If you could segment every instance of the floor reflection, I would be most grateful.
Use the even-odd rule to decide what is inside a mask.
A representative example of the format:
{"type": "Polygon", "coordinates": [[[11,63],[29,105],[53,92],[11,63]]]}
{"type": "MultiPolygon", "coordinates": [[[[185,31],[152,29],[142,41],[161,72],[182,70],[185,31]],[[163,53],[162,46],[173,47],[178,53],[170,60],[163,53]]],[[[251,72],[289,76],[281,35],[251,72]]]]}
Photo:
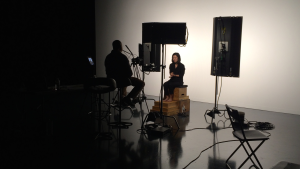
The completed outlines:
{"type": "MultiPolygon", "coordinates": [[[[182,157],[183,150],[182,147],[181,142],[183,137],[185,137],[185,130],[187,125],[188,125],[190,117],[189,116],[185,117],[178,116],[174,116],[176,119],[179,125],[180,129],[177,128],[173,129],[171,134],[168,138],[167,150],[169,157],[169,164],[171,168],[177,168],[178,164],[178,159],[182,157]]],[[[168,119],[167,124],[168,122],[171,126],[175,126],[174,121],[172,124],[172,120],[168,119]]]]}
{"type": "MultiPolygon", "coordinates": [[[[222,130],[223,129],[230,128],[231,126],[229,119],[224,119],[226,120],[219,120],[215,123],[214,121],[212,124],[208,125],[207,129],[211,132],[213,136],[212,143],[211,145],[216,145],[212,147],[212,157],[210,154],[208,157],[208,167],[209,169],[212,168],[212,169],[217,168],[226,168],[226,166],[225,161],[228,159],[220,159],[220,150],[221,152],[219,145],[217,144],[215,144],[222,140],[219,140],[218,137],[218,131],[222,130]]],[[[236,168],[235,161],[228,161],[229,164],[232,169],[234,169],[236,168]]],[[[233,148],[232,152],[234,150],[233,148]]]]}

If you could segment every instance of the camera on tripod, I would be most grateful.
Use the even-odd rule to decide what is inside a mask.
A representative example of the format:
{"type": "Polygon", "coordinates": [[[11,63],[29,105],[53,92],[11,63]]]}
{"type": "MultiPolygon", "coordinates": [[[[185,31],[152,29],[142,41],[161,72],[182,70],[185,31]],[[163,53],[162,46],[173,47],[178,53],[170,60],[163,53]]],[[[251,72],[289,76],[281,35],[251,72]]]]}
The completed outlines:
{"type": "Polygon", "coordinates": [[[131,60],[133,65],[140,65],[141,67],[143,59],[139,58],[141,57],[135,57],[137,58],[132,58],[131,60]]]}

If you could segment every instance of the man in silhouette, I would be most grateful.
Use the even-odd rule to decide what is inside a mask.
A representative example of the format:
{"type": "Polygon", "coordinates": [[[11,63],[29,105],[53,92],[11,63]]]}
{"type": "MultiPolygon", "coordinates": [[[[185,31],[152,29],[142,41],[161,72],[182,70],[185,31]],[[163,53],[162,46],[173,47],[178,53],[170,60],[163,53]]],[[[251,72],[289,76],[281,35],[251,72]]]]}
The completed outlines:
{"type": "Polygon", "coordinates": [[[126,87],[123,87],[123,103],[128,104],[126,105],[134,106],[134,103],[132,102],[137,96],[141,91],[145,85],[145,83],[141,80],[137,78],[133,77],[131,77],[133,73],[130,66],[129,61],[125,55],[121,53],[123,50],[121,41],[117,40],[116,40],[112,42],[113,49],[110,54],[108,54],[105,60],[105,64],[106,72],[108,78],[112,78],[116,80],[117,84],[123,84],[121,83],[127,80],[125,79],[130,79],[132,87],[133,85],[134,87],[126,97],[126,87]]]}

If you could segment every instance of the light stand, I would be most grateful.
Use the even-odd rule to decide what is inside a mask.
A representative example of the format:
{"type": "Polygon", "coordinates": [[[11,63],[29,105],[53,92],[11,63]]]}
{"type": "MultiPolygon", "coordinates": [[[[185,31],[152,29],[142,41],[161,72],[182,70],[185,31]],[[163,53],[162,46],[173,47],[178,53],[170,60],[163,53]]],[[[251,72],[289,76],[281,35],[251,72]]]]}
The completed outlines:
{"type": "Polygon", "coordinates": [[[209,116],[213,118],[211,118],[210,129],[213,130],[217,130],[218,128],[214,125],[212,124],[214,124],[213,119],[215,118],[215,114],[220,114],[220,111],[224,111],[224,114],[226,110],[218,110],[217,100],[218,90],[218,78],[217,73],[218,69],[217,67],[218,59],[216,56],[215,60],[216,58],[216,67],[215,71],[216,75],[215,88],[215,101],[214,108],[211,110],[206,110],[205,114],[204,115],[206,121],[208,124],[206,117],[207,114],[209,116]]]}
{"type": "Polygon", "coordinates": [[[163,106],[163,75],[165,74],[164,70],[165,72],[165,66],[166,68],[165,63],[165,59],[164,61],[165,53],[165,49],[164,51],[165,46],[166,45],[162,44],[162,63],[161,68],[162,66],[161,73],[161,90],[160,94],[161,92],[160,103],[161,103],[160,106],[160,114],[163,121],[163,126],[165,125],[164,121],[163,110],[162,112],[163,106]]]}
{"type": "MultiPolygon", "coordinates": [[[[160,115],[162,119],[163,123],[163,128],[165,125],[165,120],[164,116],[165,117],[173,118],[175,121],[177,125],[178,129],[180,129],[180,128],[176,119],[174,116],[170,116],[164,115],[162,109],[163,111],[163,77],[165,69],[166,65],[165,67],[165,62],[164,57],[166,56],[165,51],[167,51],[163,48],[165,48],[165,44],[162,44],[162,63],[161,68],[162,66],[161,75],[161,90],[160,94],[161,92],[160,101],[160,115]]],[[[169,129],[170,131],[170,128],[169,129]]]]}
{"type": "MultiPolygon", "coordinates": [[[[162,136],[168,132],[170,131],[170,127],[165,127],[165,117],[172,118],[174,119],[177,125],[178,129],[180,129],[180,128],[177,121],[175,117],[171,116],[164,115],[162,110],[163,108],[163,101],[162,103],[163,97],[163,82],[164,70],[166,66],[165,65],[164,57],[165,55],[165,44],[162,44],[162,64],[160,65],[161,69],[161,85],[160,105],[160,110],[159,115],[162,120],[162,126],[157,127],[151,131],[158,133],[159,133],[160,136],[162,136]]],[[[141,128],[144,128],[144,124],[145,122],[148,118],[149,114],[147,114],[147,115],[143,121],[142,124],[141,128]]],[[[155,119],[157,118],[155,112],[152,113],[155,119]]]]}

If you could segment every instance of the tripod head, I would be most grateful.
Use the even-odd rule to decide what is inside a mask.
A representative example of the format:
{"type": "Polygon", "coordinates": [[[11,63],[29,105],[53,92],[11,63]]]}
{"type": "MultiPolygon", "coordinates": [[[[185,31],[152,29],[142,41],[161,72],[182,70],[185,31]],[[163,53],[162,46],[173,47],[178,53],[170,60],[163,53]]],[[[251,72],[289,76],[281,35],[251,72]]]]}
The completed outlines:
{"type": "Polygon", "coordinates": [[[131,59],[132,63],[134,66],[138,64],[141,66],[142,65],[142,61],[144,61],[139,57],[135,57],[137,58],[133,58],[131,59]]]}
{"type": "Polygon", "coordinates": [[[131,55],[132,57],[131,61],[133,62],[131,64],[134,66],[136,66],[138,63],[141,67],[143,59],[138,56],[139,57],[134,58],[134,56],[130,49],[129,49],[127,45],[125,45],[126,47],[130,52],[130,53],[123,50],[124,52],[131,55]]]}

